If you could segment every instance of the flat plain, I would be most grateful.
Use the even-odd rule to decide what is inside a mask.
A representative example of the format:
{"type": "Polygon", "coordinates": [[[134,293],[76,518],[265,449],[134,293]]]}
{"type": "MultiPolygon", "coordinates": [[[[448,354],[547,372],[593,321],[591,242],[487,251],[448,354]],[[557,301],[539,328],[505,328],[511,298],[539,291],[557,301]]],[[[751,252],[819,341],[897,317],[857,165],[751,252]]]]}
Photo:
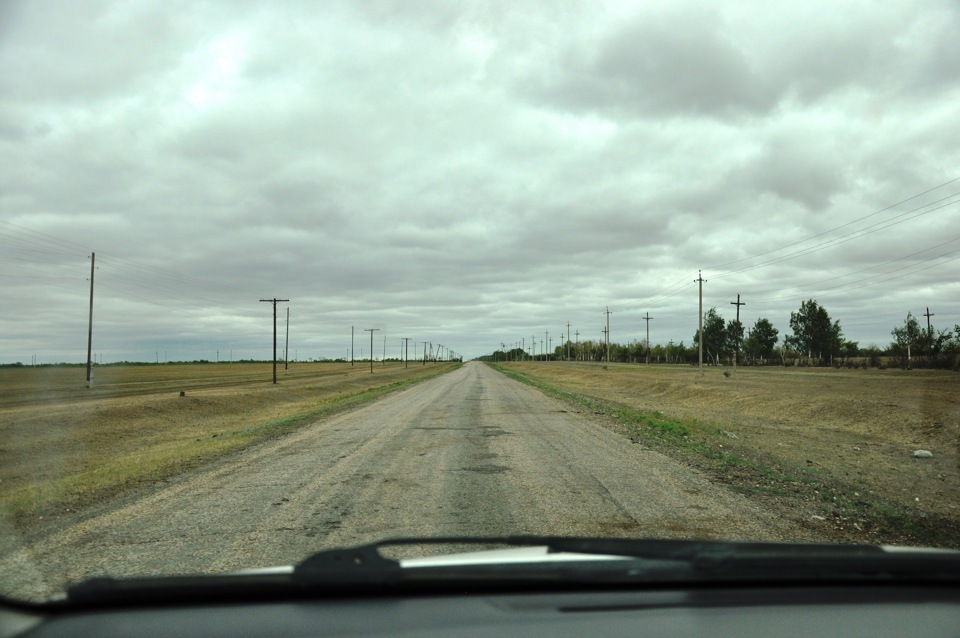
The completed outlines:
{"type": "Polygon", "coordinates": [[[95,367],[93,388],[85,387],[85,368],[49,366],[0,368],[0,513],[20,526],[33,527],[45,516],[50,519],[131,490],[152,486],[214,459],[295,429],[321,416],[374,398],[403,385],[453,369],[456,363],[410,363],[408,367],[397,362],[375,363],[372,374],[368,363],[299,363],[278,367],[278,383],[273,385],[271,363],[116,365],[95,367]]]}
{"type": "MultiPolygon", "coordinates": [[[[663,452],[800,525],[816,537],[848,542],[888,542],[960,546],[960,375],[946,371],[788,368],[706,368],[702,377],[690,366],[520,362],[499,365],[504,371],[569,400],[571,410],[592,418],[638,445],[663,452]],[[918,448],[932,452],[933,458],[915,458],[918,448]]],[[[98,366],[93,388],[85,388],[82,367],[0,368],[0,502],[5,518],[24,530],[48,528],[54,520],[124,494],[158,488],[171,479],[250,446],[283,435],[422,378],[453,369],[459,364],[412,364],[376,363],[372,375],[367,364],[299,363],[279,372],[279,384],[272,385],[270,364],[222,364],[98,366]]]]}
{"type": "Polygon", "coordinates": [[[897,542],[960,546],[960,374],[949,371],[926,370],[777,367],[705,367],[703,376],[692,366],[547,362],[500,363],[501,368],[550,390],[562,393],[585,409],[609,416],[610,425],[636,440],[671,452],[766,505],[776,507],[808,528],[828,528],[835,539],[844,542],[897,542]],[[915,458],[916,449],[932,452],[932,458],[915,458]]]}

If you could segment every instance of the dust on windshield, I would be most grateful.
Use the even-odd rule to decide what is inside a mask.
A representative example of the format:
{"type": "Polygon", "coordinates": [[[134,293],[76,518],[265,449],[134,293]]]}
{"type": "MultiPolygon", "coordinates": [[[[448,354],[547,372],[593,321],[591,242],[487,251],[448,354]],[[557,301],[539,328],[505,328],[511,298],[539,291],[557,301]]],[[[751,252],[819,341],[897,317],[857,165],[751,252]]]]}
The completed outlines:
{"type": "Polygon", "coordinates": [[[0,9],[0,295],[0,594],[40,601],[90,577],[214,573],[295,563],[315,551],[398,537],[542,535],[960,546],[960,306],[954,274],[960,254],[960,161],[950,134],[957,126],[960,9],[952,2],[862,4],[850,2],[739,3],[565,3],[561,6],[398,2],[256,5],[5,2],[0,9]]]}

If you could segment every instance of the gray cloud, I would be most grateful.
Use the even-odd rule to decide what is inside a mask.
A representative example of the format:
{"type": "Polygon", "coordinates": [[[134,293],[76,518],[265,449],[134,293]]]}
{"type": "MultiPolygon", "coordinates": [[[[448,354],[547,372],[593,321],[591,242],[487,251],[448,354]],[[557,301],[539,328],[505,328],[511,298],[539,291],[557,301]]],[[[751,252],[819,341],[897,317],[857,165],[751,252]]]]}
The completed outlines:
{"type": "MultiPolygon", "coordinates": [[[[926,5],[841,3],[637,5],[420,4],[386,2],[250,5],[207,3],[3,3],[0,32],[0,261],[4,308],[21,308],[36,321],[0,317],[0,361],[29,360],[32,354],[77,361],[84,356],[87,253],[98,252],[97,347],[113,358],[144,357],[163,349],[210,358],[219,347],[264,357],[265,296],[289,297],[308,356],[341,356],[350,325],[382,325],[388,334],[443,342],[469,355],[570,323],[596,339],[605,307],[614,308],[614,336],[627,341],[643,327],[645,310],[661,317],[654,340],[689,340],[696,325],[692,280],[700,267],[709,281],[706,304],[726,310],[730,295],[744,294],[750,312],[767,314],[781,330],[801,299],[819,297],[857,340],[883,342],[908,309],[935,303],[945,326],[959,310],[948,246],[888,263],[950,239],[958,223],[957,204],[833,248],[740,272],[792,251],[766,253],[840,226],[958,176],[957,7],[948,1],[926,5]],[[885,271],[894,279],[858,290],[855,282],[885,271]]],[[[876,217],[875,222],[959,191],[958,182],[876,217]]]]}

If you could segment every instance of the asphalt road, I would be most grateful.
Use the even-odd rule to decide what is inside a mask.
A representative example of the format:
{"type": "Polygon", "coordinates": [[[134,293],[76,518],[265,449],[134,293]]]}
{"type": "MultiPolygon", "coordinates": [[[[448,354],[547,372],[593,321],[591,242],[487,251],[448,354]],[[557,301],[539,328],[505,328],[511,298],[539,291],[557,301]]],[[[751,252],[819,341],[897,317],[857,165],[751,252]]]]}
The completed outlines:
{"type": "Polygon", "coordinates": [[[22,573],[25,589],[35,578],[56,585],[102,574],[124,575],[204,573],[294,563],[315,550],[401,536],[539,534],[795,540],[798,530],[696,472],[607,430],[590,415],[572,413],[569,407],[478,363],[469,363],[456,371],[411,387],[350,412],[334,416],[180,478],[152,492],[103,507],[0,559],[0,574],[22,573]]]}

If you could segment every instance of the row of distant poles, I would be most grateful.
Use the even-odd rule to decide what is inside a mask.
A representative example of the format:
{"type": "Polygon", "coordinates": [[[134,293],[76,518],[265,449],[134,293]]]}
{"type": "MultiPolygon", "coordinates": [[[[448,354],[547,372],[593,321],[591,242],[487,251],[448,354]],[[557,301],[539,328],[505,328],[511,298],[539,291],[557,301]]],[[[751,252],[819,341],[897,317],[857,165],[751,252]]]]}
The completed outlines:
{"type": "MultiPolygon", "coordinates": [[[[86,384],[88,388],[92,387],[92,367],[93,363],[92,346],[93,306],[94,298],[95,252],[91,252],[90,292],[89,299],[88,330],[88,342],[86,368],[86,384]]],[[[273,308],[273,354],[272,358],[273,368],[273,383],[277,384],[277,303],[288,303],[290,299],[271,298],[273,299],[260,299],[261,302],[271,303],[273,308]]],[[[289,342],[289,306],[287,312],[285,359],[285,366],[288,366],[287,350],[289,342]]],[[[373,333],[380,329],[364,329],[371,333],[371,373],[373,373],[373,333]]],[[[403,358],[408,361],[409,338],[404,338],[406,354],[403,358]]],[[[353,329],[351,329],[351,366],[353,362],[353,356],[352,352],[353,342],[353,329]]],[[[426,341],[424,347],[424,363],[426,363],[426,341]]],[[[439,348],[443,348],[442,344],[439,348]]]]}
{"type": "MultiPolygon", "coordinates": [[[[698,322],[699,344],[698,369],[699,375],[703,376],[703,325],[702,294],[703,284],[707,281],[702,276],[702,271],[698,271],[698,278],[693,282],[699,284],[699,317],[698,322]]],[[[610,361],[610,311],[607,307],[605,311],[606,319],[606,327],[602,329],[604,337],[606,352],[606,362],[610,361]]],[[[546,330],[544,339],[540,342],[545,358],[550,346],[550,334],[546,330]]],[[[729,302],[736,307],[736,326],[740,326],[739,317],[740,307],[747,304],[741,301],[738,293],[736,302],[729,302]]],[[[648,311],[643,318],[646,322],[646,329],[647,333],[646,344],[649,358],[650,341],[649,336],[649,323],[652,318],[648,311]]],[[[739,331],[737,331],[734,359],[734,369],[736,368],[739,351],[739,331]]],[[[570,328],[570,322],[567,322],[567,357],[569,360],[570,328]]],[[[536,337],[532,335],[531,340],[534,358],[536,356],[536,337]]],[[[525,337],[522,341],[522,349],[526,351],[525,337]]],[[[576,331],[578,345],[580,331],[576,331]]],[[[501,341],[501,348],[506,348],[506,344],[501,341]]]]}
{"type": "MultiPolygon", "coordinates": [[[[433,361],[441,360],[441,353],[444,353],[445,360],[457,360],[461,355],[453,350],[442,345],[438,344],[435,355],[432,342],[423,341],[423,357],[422,362],[425,366],[427,361],[428,342],[430,346],[429,351],[433,361]]],[[[414,340],[415,352],[415,359],[417,358],[416,351],[416,345],[418,342],[411,338],[407,337],[402,337],[403,344],[401,352],[405,367],[409,367],[409,342],[414,340]]],[[[370,333],[370,371],[372,374],[374,369],[373,340],[373,333],[381,329],[362,329],[370,333]]],[[[350,361],[352,367],[354,364],[354,327],[351,325],[351,338],[350,361]]],[[[384,356],[383,363],[386,364],[386,335],[384,338],[384,356]]]]}

